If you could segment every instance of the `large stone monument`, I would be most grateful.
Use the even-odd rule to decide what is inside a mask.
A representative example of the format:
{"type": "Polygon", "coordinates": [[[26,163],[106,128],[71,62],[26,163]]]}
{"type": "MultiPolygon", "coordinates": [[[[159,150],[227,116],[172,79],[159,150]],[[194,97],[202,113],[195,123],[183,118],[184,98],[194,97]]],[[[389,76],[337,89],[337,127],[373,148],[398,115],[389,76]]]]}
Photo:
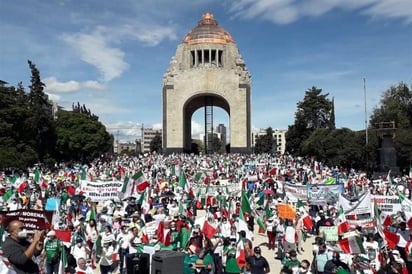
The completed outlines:
{"type": "Polygon", "coordinates": [[[375,129],[378,135],[380,145],[378,149],[379,162],[378,167],[378,173],[375,174],[384,175],[391,171],[391,174],[395,175],[399,173],[399,168],[397,165],[397,160],[396,151],[393,140],[394,135],[396,130],[394,122],[383,122],[375,125],[375,129]]]}
{"type": "Polygon", "coordinates": [[[178,47],[175,54],[172,58],[168,69],[163,78],[163,147],[164,153],[184,152],[190,152],[192,143],[191,130],[191,122],[194,112],[200,108],[205,108],[205,137],[211,135],[209,129],[213,127],[213,118],[212,107],[219,107],[226,111],[230,118],[230,153],[251,153],[251,77],[241,56],[234,40],[230,34],[220,27],[212,14],[205,12],[196,27],[189,32],[178,47]]]}

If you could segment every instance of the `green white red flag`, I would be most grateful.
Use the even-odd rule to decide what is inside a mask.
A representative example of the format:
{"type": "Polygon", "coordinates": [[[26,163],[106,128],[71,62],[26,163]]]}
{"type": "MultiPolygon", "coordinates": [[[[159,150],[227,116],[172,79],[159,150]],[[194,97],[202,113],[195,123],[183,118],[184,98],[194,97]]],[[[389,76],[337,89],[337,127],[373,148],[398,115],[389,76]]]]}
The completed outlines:
{"type": "Polygon", "coordinates": [[[347,232],[350,230],[350,226],[345,217],[344,212],[342,207],[340,207],[340,208],[336,215],[335,224],[338,228],[338,234],[342,234],[347,232]]]}
{"type": "Polygon", "coordinates": [[[138,172],[131,177],[135,180],[134,181],[136,190],[140,192],[145,190],[146,188],[150,186],[150,184],[148,180],[145,177],[142,171],[140,171],[138,172]]]}

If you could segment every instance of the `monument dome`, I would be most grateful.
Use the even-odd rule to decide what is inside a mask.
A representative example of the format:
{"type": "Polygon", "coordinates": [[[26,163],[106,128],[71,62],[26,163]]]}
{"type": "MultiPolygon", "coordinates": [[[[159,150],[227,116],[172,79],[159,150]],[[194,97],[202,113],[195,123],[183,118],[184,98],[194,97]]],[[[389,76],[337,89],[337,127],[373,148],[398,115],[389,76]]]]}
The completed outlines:
{"type": "Polygon", "coordinates": [[[202,14],[202,18],[199,22],[198,25],[194,28],[184,37],[183,42],[189,45],[193,45],[206,43],[211,44],[220,44],[235,43],[234,39],[229,33],[219,26],[217,22],[214,18],[213,14],[209,13],[202,14]]]}

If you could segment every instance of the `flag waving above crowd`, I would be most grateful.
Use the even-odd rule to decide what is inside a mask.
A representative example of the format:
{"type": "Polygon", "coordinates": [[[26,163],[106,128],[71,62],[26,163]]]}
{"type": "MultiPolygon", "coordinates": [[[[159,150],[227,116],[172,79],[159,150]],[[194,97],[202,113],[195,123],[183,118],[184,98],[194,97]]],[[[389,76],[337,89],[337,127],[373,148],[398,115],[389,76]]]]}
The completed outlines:
{"type": "MultiPolygon", "coordinates": [[[[2,200],[5,221],[20,220],[31,231],[38,229],[53,233],[65,249],[59,252],[58,266],[62,271],[78,267],[77,262],[66,261],[63,251],[81,261],[80,253],[92,268],[101,263],[103,254],[112,254],[107,262],[118,262],[118,267],[124,269],[122,248],[127,249],[131,252],[151,252],[155,249],[181,251],[185,259],[196,262],[206,245],[214,245],[221,257],[233,252],[233,260],[225,258],[229,265],[238,269],[247,268],[257,233],[268,237],[268,250],[277,250],[283,265],[292,267],[293,262],[288,262],[292,251],[301,252],[307,237],[315,236],[318,249],[325,248],[357,261],[351,265],[361,269],[369,263],[379,263],[379,254],[384,248],[400,250],[410,255],[412,247],[408,234],[412,224],[412,203],[406,182],[390,173],[379,181],[368,180],[364,175],[337,169],[328,169],[321,163],[309,159],[305,161],[289,156],[258,156],[245,161],[241,155],[220,156],[172,155],[149,155],[141,158],[119,157],[112,161],[96,161],[87,165],[79,165],[54,171],[37,167],[26,174],[14,174],[10,176],[2,176],[4,188],[2,200]],[[369,241],[367,235],[372,234],[379,242],[369,241]],[[33,214],[37,216],[39,226],[34,227],[33,214]],[[225,243],[220,252],[220,243],[225,243]]],[[[347,269],[340,267],[338,273],[347,269]]]]}

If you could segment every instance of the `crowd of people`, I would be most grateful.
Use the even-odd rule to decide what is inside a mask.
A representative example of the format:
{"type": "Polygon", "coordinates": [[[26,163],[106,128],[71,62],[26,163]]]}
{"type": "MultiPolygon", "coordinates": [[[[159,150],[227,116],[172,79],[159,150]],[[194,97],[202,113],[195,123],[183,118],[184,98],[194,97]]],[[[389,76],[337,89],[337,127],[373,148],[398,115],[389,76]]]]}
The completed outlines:
{"type": "MultiPolygon", "coordinates": [[[[408,247],[400,246],[393,247],[377,227],[369,229],[354,226],[347,231],[359,237],[365,252],[348,252],[341,247],[338,241],[327,240],[320,228],[326,226],[335,226],[339,208],[337,199],[314,205],[308,200],[292,200],[286,195],[283,187],[286,182],[293,185],[320,184],[333,177],[335,184],[344,184],[344,195],[354,200],[365,192],[386,194],[392,190],[400,190],[408,199],[411,180],[407,175],[396,177],[394,183],[389,183],[385,178],[371,179],[360,172],[339,167],[328,167],[309,158],[274,155],[209,155],[203,156],[179,154],[175,155],[150,155],[139,157],[100,158],[87,165],[59,164],[53,170],[39,166],[23,171],[6,171],[1,176],[3,200],[0,206],[4,212],[18,210],[45,210],[50,199],[59,201],[48,227],[31,232],[22,220],[3,216],[2,248],[4,265],[16,273],[61,273],[62,269],[69,273],[127,273],[128,264],[135,254],[147,252],[152,254],[159,250],[170,250],[181,253],[183,258],[183,274],[205,273],[222,274],[249,273],[253,274],[268,273],[302,274],[307,273],[412,273],[412,255],[408,247]],[[119,193],[119,197],[98,202],[81,191],[82,180],[107,182],[114,179],[125,183],[138,171],[142,172],[149,185],[142,190],[133,189],[128,193],[119,193]],[[274,269],[262,254],[262,249],[268,249],[275,258],[281,261],[282,269],[274,269]],[[290,205],[296,214],[293,218],[283,218],[278,210],[281,204],[290,205]],[[313,256],[305,257],[303,243],[308,240],[313,241],[313,256]],[[267,236],[267,243],[256,245],[253,239],[257,232],[267,236]]],[[[410,242],[407,216],[399,214],[384,228],[410,242]]]]}

